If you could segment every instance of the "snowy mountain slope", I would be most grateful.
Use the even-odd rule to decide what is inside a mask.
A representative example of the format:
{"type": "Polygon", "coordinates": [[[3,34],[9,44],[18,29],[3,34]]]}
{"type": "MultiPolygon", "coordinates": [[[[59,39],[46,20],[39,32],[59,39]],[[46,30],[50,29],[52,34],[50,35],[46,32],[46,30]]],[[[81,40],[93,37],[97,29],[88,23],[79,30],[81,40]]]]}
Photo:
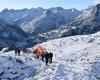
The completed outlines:
{"type": "Polygon", "coordinates": [[[67,26],[64,26],[65,28],[62,27],[57,29],[46,32],[37,34],[36,37],[37,38],[42,41],[45,42],[49,40],[51,40],[63,37],[72,36],[76,34],[72,34],[71,29],[68,29],[67,26]]]}
{"type": "Polygon", "coordinates": [[[30,64],[34,62],[34,58],[32,59],[26,56],[22,57],[24,56],[19,57],[14,55],[14,51],[10,52],[1,54],[3,52],[0,52],[0,80],[4,80],[2,79],[7,80],[22,80],[27,77],[34,76],[34,75],[36,71],[37,70],[33,67],[33,63],[32,65],[30,64]]]}
{"type": "Polygon", "coordinates": [[[35,34],[45,32],[56,29],[60,27],[60,25],[66,24],[72,21],[73,19],[74,21],[74,18],[80,14],[81,14],[81,12],[76,10],[73,11],[69,10],[65,10],[61,8],[57,7],[58,8],[52,8],[48,9],[45,11],[44,12],[41,16],[38,17],[34,20],[33,20],[28,24],[25,26],[27,27],[31,25],[32,26],[31,30],[33,31],[33,35],[35,32],[35,34]],[[69,18],[70,15],[71,18],[69,18]]]}
{"type": "Polygon", "coordinates": [[[98,32],[98,33],[90,35],[76,36],[65,38],[58,39],[47,42],[42,44],[42,45],[46,46],[45,47],[48,51],[49,52],[53,52],[54,54],[53,63],[46,67],[44,65],[44,69],[43,67],[42,69],[40,65],[40,69],[41,68],[37,73],[34,77],[24,79],[27,80],[36,80],[34,79],[39,80],[99,80],[100,78],[100,72],[99,74],[100,66],[100,53],[99,55],[100,51],[100,32],[98,32]]]}
{"type": "Polygon", "coordinates": [[[70,36],[77,35],[91,34],[96,32],[100,31],[100,26],[99,28],[100,24],[99,26],[100,20],[100,4],[97,4],[99,5],[89,7],[88,9],[84,10],[82,14],[77,17],[76,18],[76,19],[71,22],[71,23],[66,25],[62,25],[62,27],[58,28],[59,29],[49,31],[41,34],[39,36],[40,38],[44,38],[44,40],[48,40],[57,38],[62,37],[70,36]]]}
{"type": "Polygon", "coordinates": [[[56,8],[51,8],[47,9],[39,8],[26,9],[20,10],[15,10],[11,9],[11,10],[6,9],[1,12],[0,14],[0,18],[2,18],[9,22],[13,23],[14,22],[20,26],[24,31],[31,33],[37,33],[51,30],[55,29],[59,27],[60,27],[60,25],[66,24],[70,22],[76,18],[76,17],[82,13],[82,12],[75,9],[64,9],[60,7],[54,7],[56,8]]]}
{"type": "MultiPolygon", "coordinates": [[[[8,78],[16,80],[99,80],[100,78],[100,71],[99,73],[100,67],[100,32],[97,33],[89,35],[82,35],[57,39],[47,42],[40,44],[45,47],[48,52],[52,52],[54,55],[53,59],[53,63],[48,66],[45,66],[45,63],[40,60],[35,59],[33,55],[34,54],[26,54],[21,52],[21,57],[16,56],[15,58],[13,50],[12,52],[4,53],[0,52],[0,64],[1,62],[0,68],[1,66],[0,71],[0,78],[3,79],[8,78]],[[8,76],[7,74],[9,73],[10,75],[8,76]]],[[[37,44],[35,47],[38,46],[37,44]]]]}
{"type": "Polygon", "coordinates": [[[99,26],[100,20],[100,4],[95,5],[97,6],[93,6],[83,11],[85,12],[81,15],[77,17],[79,18],[75,18],[77,19],[69,25],[69,27],[73,27],[74,29],[73,28],[74,34],[85,34],[94,33],[98,31],[100,31],[100,26],[99,28],[100,24],[99,26]],[[75,33],[75,31],[76,31],[76,32],[75,33]]]}
{"type": "Polygon", "coordinates": [[[29,25],[33,26],[32,30],[33,28],[33,34],[36,33],[36,34],[39,33],[47,32],[51,30],[57,29],[57,28],[61,27],[61,25],[67,24],[71,22],[73,20],[80,14],[81,14],[81,11],[75,10],[77,9],[73,10],[69,9],[68,10],[64,10],[63,8],[58,7],[56,8],[52,8],[48,9],[45,11],[44,12],[42,15],[35,20],[34,20],[30,23],[27,25],[25,26],[29,26],[29,25]]]}
{"type": "Polygon", "coordinates": [[[3,47],[7,47],[11,48],[17,46],[14,44],[17,44],[17,42],[24,42],[25,40],[25,38],[26,40],[28,36],[20,27],[13,24],[10,24],[1,19],[0,20],[0,49],[5,48],[3,47]]]}

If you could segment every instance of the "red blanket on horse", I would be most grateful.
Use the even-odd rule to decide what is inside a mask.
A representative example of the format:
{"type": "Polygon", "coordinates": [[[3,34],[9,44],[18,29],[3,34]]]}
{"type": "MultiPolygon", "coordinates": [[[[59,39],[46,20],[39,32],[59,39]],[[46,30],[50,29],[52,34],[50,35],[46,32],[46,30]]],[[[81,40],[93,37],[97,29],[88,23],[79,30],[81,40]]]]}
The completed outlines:
{"type": "Polygon", "coordinates": [[[34,51],[35,54],[39,56],[46,54],[45,53],[45,48],[41,46],[38,46],[34,51]]]}

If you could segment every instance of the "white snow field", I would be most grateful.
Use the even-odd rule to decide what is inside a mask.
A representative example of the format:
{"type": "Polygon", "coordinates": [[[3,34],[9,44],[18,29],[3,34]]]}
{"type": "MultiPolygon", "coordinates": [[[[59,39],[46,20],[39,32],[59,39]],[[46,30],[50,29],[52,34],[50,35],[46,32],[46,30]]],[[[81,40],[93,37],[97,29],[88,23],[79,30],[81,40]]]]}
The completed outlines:
{"type": "Polygon", "coordinates": [[[40,60],[34,59],[33,55],[31,54],[21,54],[21,56],[15,56],[13,51],[11,52],[6,53],[0,52],[0,80],[100,80],[100,32],[97,33],[88,35],[83,35],[68,37],[57,39],[40,44],[38,45],[41,45],[45,47],[48,52],[52,52],[54,54],[53,59],[53,63],[48,65],[49,66],[45,66],[45,63],[40,60]]]}

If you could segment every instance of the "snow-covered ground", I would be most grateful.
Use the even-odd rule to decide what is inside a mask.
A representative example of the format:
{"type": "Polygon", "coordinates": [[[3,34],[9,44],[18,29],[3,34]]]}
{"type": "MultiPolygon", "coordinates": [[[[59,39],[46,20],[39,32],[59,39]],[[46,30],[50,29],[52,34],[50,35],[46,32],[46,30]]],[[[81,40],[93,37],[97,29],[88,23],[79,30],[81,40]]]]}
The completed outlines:
{"type": "Polygon", "coordinates": [[[0,58],[0,79],[4,79],[6,78],[8,80],[100,80],[100,32],[90,35],[75,36],[58,39],[43,43],[41,45],[45,47],[48,52],[52,52],[54,55],[53,59],[53,63],[48,66],[45,66],[45,62],[44,64],[41,60],[36,60],[32,54],[28,55],[29,54],[22,54],[21,57],[15,56],[14,57],[14,52],[2,53],[1,51],[0,58]]]}

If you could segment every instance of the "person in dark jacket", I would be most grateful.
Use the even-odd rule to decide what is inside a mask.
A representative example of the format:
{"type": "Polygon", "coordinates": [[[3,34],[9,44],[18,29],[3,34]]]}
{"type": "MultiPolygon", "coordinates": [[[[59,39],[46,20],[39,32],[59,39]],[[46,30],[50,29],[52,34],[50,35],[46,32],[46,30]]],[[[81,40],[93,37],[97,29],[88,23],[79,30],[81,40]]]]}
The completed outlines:
{"type": "Polygon", "coordinates": [[[50,63],[52,63],[53,52],[52,54],[50,51],[49,56],[50,63]]]}
{"type": "Polygon", "coordinates": [[[15,49],[15,55],[21,56],[20,55],[20,49],[15,49]]]}
{"type": "Polygon", "coordinates": [[[48,65],[49,53],[47,52],[45,52],[45,61],[46,65],[48,65]]]}
{"type": "Polygon", "coordinates": [[[15,55],[17,55],[17,50],[15,50],[15,55]]]}
{"type": "Polygon", "coordinates": [[[18,54],[20,57],[20,49],[18,49],[18,54]]]}

